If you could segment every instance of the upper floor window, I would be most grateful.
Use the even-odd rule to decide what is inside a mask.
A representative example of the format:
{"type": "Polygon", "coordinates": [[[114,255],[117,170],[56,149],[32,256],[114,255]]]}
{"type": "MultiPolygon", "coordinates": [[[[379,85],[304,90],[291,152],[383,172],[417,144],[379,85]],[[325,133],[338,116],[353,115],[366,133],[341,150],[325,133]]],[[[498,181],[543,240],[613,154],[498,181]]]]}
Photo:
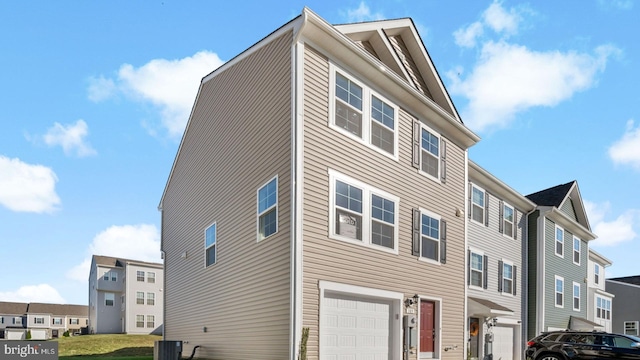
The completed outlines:
{"type": "Polygon", "coordinates": [[[0,316],[0,324],[4,324],[4,317],[0,316]]]}
{"type": "Polygon", "coordinates": [[[478,223],[485,224],[486,209],[485,196],[486,194],[484,190],[474,185],[471,188],[471,218],[478,223]]]}
{"type": "Polygon", "coordinates": [[[145,278],[145,272],[143,271],[137,271],[136,273],[137,277],[137,281],[140,282],[144,282],[145,278]]]}
{"type": "Polygon", "coordinates": [[[594,264],[594,282],[595,284],[599,284],[600,272],[600,267],[598,264],[594,264]]]}
{"type": "Polygon", "coordinates": [[[414,223],[413,254],[420,256],[420,258],[428,261],[442,264],[446,263],[446,221],[442,219],[439,215],[433,213],[425,210],[415,209],[413,217],[414,223]]]}
{"type": "Polygon", "coordinates": [[[155,272],[147,272],[147,282],[150,283],[155,283],[155,272]]]}
{"type": "Polygon", "coordinates": [[[44,324],[44,317],[34,317],[34,324],[44,324]]]}
{"type": "Polygon", "coordinates": [[[516,286],[515,284],[516,280],[516,275],[517,267],[511,263],[501,260],[499,263],[499,291],[505,294],[509,294],[516,295],[516,286]]]}
{"type": "Polygon", "coordinates": [[[487,272],[487,256],[485,256],[481,253],[475,251],[469,250],[469,261],[470,265],[469,284],[481,288],[487,288],[486,280],[487,272]]]}
{"type": "Polygon", "coordinates": [[[70,324],[73,325],[78,325],[79,323],[79,319],[77,318],[71,318],[70,320],[70,324]]]}
{"type": "Polygon", "coordinates": [[[217,240],[216,223],[211,224],[205,231],[205,267],[212,265],[216,263],[216,244],[217,240]]]}
{"type": "Polygon", "coordinates": [[[113,271],[109,272],[111,273],[111,278],[110,280],[114,282],[118,281],[117,280],[117,272],[113,271]]]}
{"type": "Polygon", "coordinates": [[[103,280],[105,281],[109,281],[110,277],[109,273],[108,271],[104,273],[103,280]]]}
{"type": "Polygon", "coordinates": [[[507,204],[503,202],[502,209],[502,221],[503,225],[502,229],[504,234],[510,237],[514,237],[514,232],[516,231],[515,220],[515,212],[514,208],[507,204]]]}
{"type": "Polygon", "coordinates": [[[581,260],[581,240],[578,238],[574,236],[573,239],[573,260],[574,264],[579,265],[580,265],[581,260]]]}
{"type": "Polygon", "coordinates": [[[561,257],[564,257],[564,230],[560,227],[556,225],[555,230],[555,254],[561,257]]]}
{"type": "Polygon", "coordinates": [[[332,194],[330,215],[331,227],[331,237],[397,253],[398,221],[398,208],[399,198],[353,179],[330,170],[330,185],[332,194]]]}
{"type": "Polygon", "coordinates": [[[56,317],[54,317],[52,321],[53,324],[56,325],[62,325],[63,323],[62,318],[56,317]]]}
{"type": "Polygon", "coordinates": [[[612,300],[599,297],[597,297],[596,302],[596,317],[600,319],[609,320],[611,319],[611,301],[612,300]]]}
{"type": "Polygon", "coordinates": [[[558,307],[564,307],[564,278],[557,276],[555,276],[555,306],[558,307]]]}
{"type": "Polygon", "coordinates": [[[266,238],[277,232],[277,208],[278,198],[277,194],[278,188],[278,177],[276,176],[266,184],[259,188],[257,193],[258,237],[258,241],[266,238]]]}
{"type": "Polygon", "coordinates": [[[334,81],[336,85],[332,87],[334,91],[334,101],[330,104],[333,108],[331,126],[360,142],[386,155],[397,158],[397,128],[398,108],[393,103],[347,74],[339,71],[332,65],[332,73],[335,74],[334,81]]]}
{"type": "Polygon", "coordinates": [[[581,287],[579,283],[573,282],[573,310],[578,311],[580,311],[580,305],[581,291],[581,287]]]}
{"type": "Polygon", "coordinates": [[[23,320],[22,319],[21,317],[14,317],[13,320],[13,324],[21,325],[23,320]]]}
{"type": "Polygon", "coordinates": [[[155,293],[147,293],[147,305],[155,305],[155,293]]]}
{"type": "Polygon", "coordinates": [[[625,321],[624,324],[624,334],[627,335],[631,335],[636,336],[640,335],[639,332],[639,322],[637,321],[625,321]]]}
{"type": "Polygon", "coordinates": [[[144,292],[136,292],[136,304],[144,305],[144,292]]]}
{"type": "Polygon", "coordinates": [[[105,293],[105,306],[114,306],[115,298],[115,294],[113,293],[105,293]]]}

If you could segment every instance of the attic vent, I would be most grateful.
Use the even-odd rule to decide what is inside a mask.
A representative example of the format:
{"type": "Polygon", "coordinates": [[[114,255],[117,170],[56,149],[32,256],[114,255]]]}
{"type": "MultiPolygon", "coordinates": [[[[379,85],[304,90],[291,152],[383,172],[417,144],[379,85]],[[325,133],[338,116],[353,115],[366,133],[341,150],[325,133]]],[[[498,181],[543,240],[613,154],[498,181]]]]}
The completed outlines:
{"type": "Polygon", "coordinates": [[[364,48],[366,50],[372,55],[378,59],[380,59],[370,42],[365,40],[366,41],[357,41],[357,44],[364,48]]]}
{"type": "Polygon", "coordinates": [[[396,35],[397,36],[388,36],[389,41],[393,47],[398,57],[402,63],[414,87],[428,97],[433,100],[433,97],[429,91],[426,84],[419,71],[417,66],[410,55],[409,51],[401,37],[396,35]]]}

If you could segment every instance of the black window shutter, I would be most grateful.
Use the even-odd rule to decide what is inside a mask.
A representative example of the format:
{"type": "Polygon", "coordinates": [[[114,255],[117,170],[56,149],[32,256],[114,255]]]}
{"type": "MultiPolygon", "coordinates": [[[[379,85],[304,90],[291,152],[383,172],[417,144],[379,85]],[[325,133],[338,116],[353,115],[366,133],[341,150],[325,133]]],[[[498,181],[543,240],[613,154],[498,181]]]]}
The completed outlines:
{"type": "Polygon", "coordinates": [[[499,203],[499,231],[500,233],[504,233],[504,204],[502,200],[500,200],[499,203]]]}
{"type": "Polygon", "coordinates": [[[488,257],[489,256],[485,255],[483,257],[483,288],[486,289],[488,288],[488,257]]]}
{"type": "Polygon", "coordinates": [[[512,284],[513,291],[513,295],[516,295],[517,281],[517,266],[514,265],[513,268],[513,282],[512,280],[513,286],[512,284]]]}
{"type": "Polygon", "coordinates": [[[442,264],[446,264],[446,250],[447,250],[446,246],[447,242],[446,238],[447,224],[445,220],[441,220],[440,223],[440,228],[441,226],[440,232],[441,236],[440,237],[440,245],[441,249],[440,254],[440,261],[442,264]]]}
{"type": "Polygon", "coordinates": [[[421,139],[420,132],[420,128],[421,130],[420,124],[418,121],[414,121],[413,128],[413,149],[412,166],[417,169],[420,169],[420,137],[421,139]]]}
{"type": "Polygon", "coordinates": [[[489,193],[485,191],[485,226],[489,227],[489,197],[490,199],[489,193]]]}
{"type": "Polygon", "coordinates": [[[472,211],[472,201],[473,187],[471,182],[470,181],[468,186],[469,190],[468,207],[468,218],[471,219],[472,211]]]}
{"type": "Polygon", "coordinates": [[[420,213],[419,209],[415,208],[413,210],[412,235],[413,233],[412,242],[412,255],[416,256],[420,256],[420,213]]]}
{"type": "Polygon", "coordinates": [[[513,233],[513,237],[516,241],[517,240],[518,226],[518,219],[517,215],[518,213],[517,208],[516,210],[514,206],[514,216],[513,233]]]}
{"type": "Polygon", "coordinates": [[[501,292],[503,291],[503,262],[501,259],[498,263],[498,291],[501,292]]]}
{"type": "Polygon", "coordinates": [[[441,181],[442,183],[446,183],[446,143],[443,138],[442,140],[441,138],[441,181]]]}
{"type": "Polygon", "coordinates": [[[471,283],[471,273],[472,275],[471,266],[471,250],[468,250],[467,252],[468,257],[467,261],[468,259],[468,285],[472,284],[471,283]]]}

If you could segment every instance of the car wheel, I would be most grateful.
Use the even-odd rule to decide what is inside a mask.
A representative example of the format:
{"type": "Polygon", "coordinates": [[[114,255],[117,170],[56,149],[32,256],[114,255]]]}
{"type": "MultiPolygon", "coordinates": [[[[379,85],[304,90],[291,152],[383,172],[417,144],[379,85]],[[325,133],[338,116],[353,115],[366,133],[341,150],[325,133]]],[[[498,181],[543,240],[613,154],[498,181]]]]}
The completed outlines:
{"type": "Polygon", "coordinates": [[[545,354],[535,359],[538,360],[561,360],[563,359],[559,356],[554,354],[545,354]]]}

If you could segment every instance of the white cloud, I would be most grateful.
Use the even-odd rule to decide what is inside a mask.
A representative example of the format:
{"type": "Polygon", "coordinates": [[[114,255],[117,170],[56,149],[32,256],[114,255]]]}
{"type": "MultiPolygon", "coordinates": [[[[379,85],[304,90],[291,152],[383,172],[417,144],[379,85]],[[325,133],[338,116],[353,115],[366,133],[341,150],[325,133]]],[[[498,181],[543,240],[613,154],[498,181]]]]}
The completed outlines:
{"type": "Polygon", "coordinates": [[[586,90],[595,84],[597,75],[605,69],[608,58],[619,50],[611,46],[599,46],[592,55],[584,53],[552,51],[544,52],[532,51],[526,47],[501,41],[499,42],[488,42],[483,45],[479,60],[469,76],[465,79],[460,79],[457,71],[451,71],[447,74],[452,83],[450,89],[452,93],[467,97],[469,102],[463,113],[463,118],[468,126],[477,131],[495,127],[504,127],[514,118],[515,114],[536,106],[553,106],[573,96],[576,92],[586,90]]]}
{"type": "Polygon", "coordinates": [[[631,241],[637,238],[637,234],[634,229],[634,225],[640,218],[640,211],[632,209],[626,211],[613,220],[609,221],[605,220],[605,215],[610,212],[610,204],[606,202],[602,204],[596,204],[588,201],[584,201],[586,211],[590,220],[592,232],[599,237],[590,243],[593,246],[600,247],[615,246],[625,242],[631,241]]]}
{"type": "Polygon", "coordinates": [[[522,20],[522,16],[515,7],[508,10],[504,9],[500,1],[494,1],[485,11],[482,17],[485,24],[498,33],[504,33],[507,35],[515,34],[517,32],[519,24],[522,20]]]}
{"type": "Polygon", "coordinates": [[[66,303],[65,299],[61,296],[55,288],[47,284],[41,284],[37,285],[29,285],[21,287],[15,291],[4,292],[0,292],[0,301],[15,302],[21,302],[26,303],[30,302],[53,303],[62,304],[66,303]]]}
{"type": "Polygon", "coordinates": [[[375,13],[371,13],[371,11],[364,1],[361,1],[358,8],[354,9],[347,9],[346,14],[342,14],[346,19],[347,22],[359,22],[380,20],[384,19],[384,15],[379,12],[375,13]]]}
{"type": "Polygon", "coordinates": [[[61,145],[66,155],[74,155],[80,157],[95,155],[97,153],[86,140],[88,133],[88,126],[84,120],[80,119],[74,124],[65,125],[55,122],[53,127],[49,128],[47,132],[43,137],[45,143],[50,146],[61,145]]]}
{"type": "Polygon", "coordinates": [[[640,126],[634,128],[634,122],[632,119],[627,121],[626,130],[622,138],[617,141],[608,149],[608,153],[613,162],[617,164],[629,165],[638,170],[640,170],[640,126]]]}
{"type": "Polygon", "coordinates": [[[482,23],[479,22],[475,22],[468,26],[469,27],[459,29],[454,32],[454,38],[455,42],[458,46],[470,48],[475,47],[477,38],[483,34],[484,30],[482,23]]]}
{"type": "Polygon", "coordinates": [[[57,210],[60,200],[55,190],[55,185],[58,179],[56,175],[52,169],[41,165],[34,165],[23,162],[17,158],[11,159],[0,155],[0,204],[13,211],[20,212],[33,212],[37,213],[50,212],[57,210]]]}
{"type": "Polygon", "coordinates": [[[86,251],[87,257],[79,264],[70,269],[67,273],[68,278],[79,281],[86,282],[88,278],[92,255],[99,255],[116,257],[142,261],[157,262],[161,262],[160,251],[160,234],[158,229],[154,225],[144,224],[134,225],[112,226],[96,235],[86,251]]]}
{"type": "Polygon", "coordinates": [[[97,100],[103,100],[115,94],[116,90],[131,99],[145,103],[150,103],[160,111],[161,125],[171,137],[178,138],[182,135],[198,90],[201,79],[224,63],[217,54],[206,51],[201,51],[192,56],[176,60],[155,59],[137,68],[129,64],[123,64],[119,69],[116,80],[99,77],[90,79],[89,92],[90,99],[97,100]]]}

